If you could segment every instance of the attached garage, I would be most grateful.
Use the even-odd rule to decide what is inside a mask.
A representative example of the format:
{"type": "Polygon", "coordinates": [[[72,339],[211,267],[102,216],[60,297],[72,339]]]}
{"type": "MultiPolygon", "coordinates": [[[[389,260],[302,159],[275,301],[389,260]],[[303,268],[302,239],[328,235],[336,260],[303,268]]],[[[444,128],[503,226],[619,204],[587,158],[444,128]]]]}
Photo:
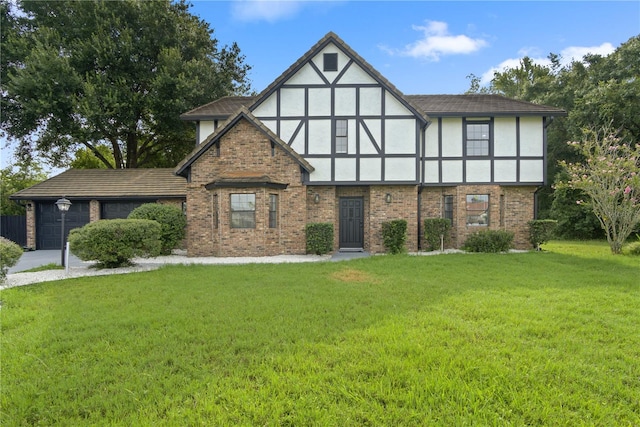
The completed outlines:
{"type": "Polygon", "coordinates": [[[65,230],[67,234],[72,229],[100,219],[109,219],[126,218],[132,210],[144,203],[166,203],[182,207],[186,199],[186,178],[175,175],[173,169],[88,169],[84,170],[70,169],[45,181],[13,194],[10,198],[21,202],[27,209],[27,247],[35,249],[60,249],[61,239],[61,214],[54,202],[62,197],[66,197],[72,204],[69,212],[65,214],[65,230]]]}

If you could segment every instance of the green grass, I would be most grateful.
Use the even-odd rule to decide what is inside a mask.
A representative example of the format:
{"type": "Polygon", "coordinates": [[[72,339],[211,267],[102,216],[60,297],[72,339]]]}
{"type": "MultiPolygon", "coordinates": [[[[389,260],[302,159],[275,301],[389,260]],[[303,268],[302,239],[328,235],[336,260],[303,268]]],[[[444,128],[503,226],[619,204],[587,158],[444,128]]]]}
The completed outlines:
{"type": "Polygon", "coordinates": [[[20,273],[37,272],[53,270],[57,270],[64,269],[65,267],[59,264],[54,263],[51,263],[36,267],[26,270],[20,271],[20,273]]]}
{"type": "Polygon", "coordinates": [[[464,254],[420,257],[383,256],[338,263],[229,266],[173,266],[146,273],[81,278],[2,290],[1,425],[325,425],[338,426],[491,425],[640,425],[640,261],[637,257],[611,256],[605,243],[550,242],[543,252],[516,254],[464,254]]]}

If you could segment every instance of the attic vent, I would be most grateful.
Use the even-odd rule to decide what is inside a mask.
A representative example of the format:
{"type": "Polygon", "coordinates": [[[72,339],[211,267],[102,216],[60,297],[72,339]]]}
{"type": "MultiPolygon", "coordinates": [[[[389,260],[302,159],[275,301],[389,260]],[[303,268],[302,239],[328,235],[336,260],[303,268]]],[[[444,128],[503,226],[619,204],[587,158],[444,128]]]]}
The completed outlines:
{"type": "Polygon", "coordinates": [[[324,66],[323,70],[326,71],[337,71],[338,69],[337,53],[325,53],[323,56],[323,60],[324,66]]]}

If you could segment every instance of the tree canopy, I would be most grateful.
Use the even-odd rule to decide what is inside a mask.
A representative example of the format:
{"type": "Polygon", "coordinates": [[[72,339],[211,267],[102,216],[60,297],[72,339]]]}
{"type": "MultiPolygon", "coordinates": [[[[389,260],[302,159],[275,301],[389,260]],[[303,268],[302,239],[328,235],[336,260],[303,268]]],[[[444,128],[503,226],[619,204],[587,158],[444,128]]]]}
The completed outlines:
{"type": "Polygon", "coordinates": [[[0,0],[2,11],[2,129],[8,137],[17,142],[19,156],[27,158],[37,152],[54,166],[68,166],[70,154],[81,148],[89,151],[107,167],[124,168],[149,167],[172,167],[192,149],[195,140],[193,128],[179,119],[180,114],[197,106],[226,95],[243,94],[249,92],[248,69],[237,45],[219,47],[208,24],[189,12],[189,5],[183,0],[134,1],[124,0],[115,3],[107,1],[19,1],[16,6],[6,0],[0,0]],[[103,146],[108,146],[111,156],[104,156],[103,146]]]}
{"type": "Polygon", "coordinates": [[[6,167],[0,170],[0,215],[25,215],[25,207],[8,198],[9,196],[16,192],[32,186],[47,179],[47,175],[39,164],[34,162],[30,162],[20,161],[11,166],[6,167]]]}

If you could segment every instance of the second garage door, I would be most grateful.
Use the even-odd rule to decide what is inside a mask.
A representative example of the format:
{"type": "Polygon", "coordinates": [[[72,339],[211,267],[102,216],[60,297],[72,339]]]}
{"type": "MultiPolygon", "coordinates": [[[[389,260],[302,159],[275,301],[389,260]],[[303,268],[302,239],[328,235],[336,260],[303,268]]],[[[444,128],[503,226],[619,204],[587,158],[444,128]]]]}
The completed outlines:
{"type": "Polygon", "coordinates": [[[137,200],[130,201],[106,202],[101,202],[101,219],[116,219],[127,218],[130,212],[141,205],[145,203],[150,203],[149,201],[137,200]]]}

